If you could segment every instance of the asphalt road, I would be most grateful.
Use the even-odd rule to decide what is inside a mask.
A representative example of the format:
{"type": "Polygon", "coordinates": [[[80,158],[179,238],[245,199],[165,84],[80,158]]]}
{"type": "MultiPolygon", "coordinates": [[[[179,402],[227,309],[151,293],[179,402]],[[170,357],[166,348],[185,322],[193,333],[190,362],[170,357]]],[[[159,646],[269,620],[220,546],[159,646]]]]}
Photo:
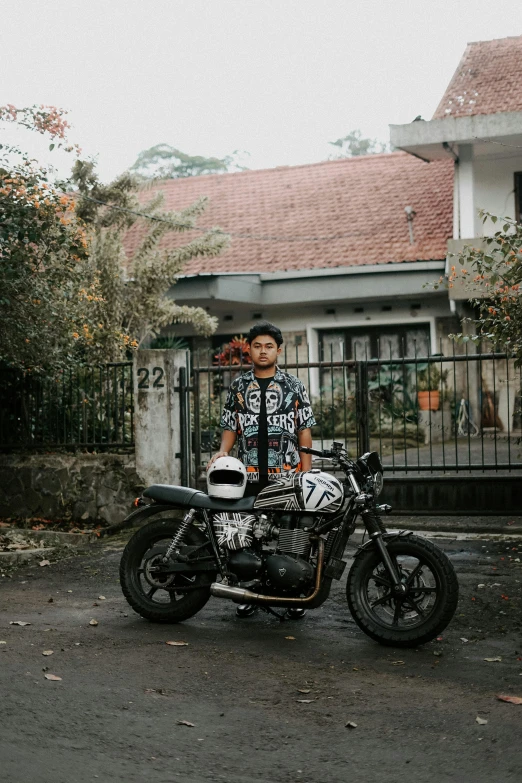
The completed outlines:
{"type": "Polygon", "coordinates": [[[511,541],[452,541],[442,544],[453,560],[462,587],[458,612],[441,639],[418,649],[404,650],[381,647],[363,635],[350,618],[344,598],[344,583],[337,583],[329,602],[300,621],[281,622],[262,613],[246,620],[235,619],[233,603],[213,598],[195,618],[179,626],[152,625],[141,619],[127,606],[120,591],[117,573],[122,542],[100,542],[80,555],[45,566],[26,566],[0,578],[0,780],[4,783],[166,782],[294,783],[346,783],[352,779],[370,783],[438,782],[497,783],[522,780],[522,706],[498,701],[497,694],[522,695],[522,538],[511,541]],[[166,641],[185,641],[187,646],[168,646],[166,641]],[[62,680],[47,680],[44,674],[54,674],[62,680]]]}

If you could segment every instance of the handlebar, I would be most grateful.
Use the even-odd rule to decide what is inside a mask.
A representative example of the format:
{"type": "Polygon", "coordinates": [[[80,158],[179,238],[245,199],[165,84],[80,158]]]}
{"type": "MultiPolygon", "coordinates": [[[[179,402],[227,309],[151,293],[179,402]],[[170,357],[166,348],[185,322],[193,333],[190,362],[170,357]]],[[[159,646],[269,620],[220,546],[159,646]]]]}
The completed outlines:
{"type": "Polygon", "coordinates": [[[324,458],[331,458],[338,455],[331,450],[318,450],[308,447],[304,447],[299,447],[299,451],[305,453],[324,458]]]}

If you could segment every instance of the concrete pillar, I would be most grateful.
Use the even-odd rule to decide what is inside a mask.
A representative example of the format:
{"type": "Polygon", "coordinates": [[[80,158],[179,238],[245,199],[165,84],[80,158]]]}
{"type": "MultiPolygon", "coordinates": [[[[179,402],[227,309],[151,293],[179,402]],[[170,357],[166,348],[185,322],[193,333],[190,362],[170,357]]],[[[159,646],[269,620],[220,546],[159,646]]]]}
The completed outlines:
{"type": "Polygon", "coordinates": [[[476,232],[475,225],[476,219],[474,197],[473,160],[473,147],[471,144],[459,145],[459,171],[458,175],[459,205],[460,237],[458,238],[469,239],[475,237],[476,232]]]}
{"type": "Polygon", "coordinates": [[[154,483],[173,484],[181,484],[181,452],[180,397],[179,392],[175,390],[179,385],[179,369],[187,365],[187,355],[185,351],[171,350],[139,350],[134,360],[134,416],[136,471],[145,484],[149,485],[154,483]]]}

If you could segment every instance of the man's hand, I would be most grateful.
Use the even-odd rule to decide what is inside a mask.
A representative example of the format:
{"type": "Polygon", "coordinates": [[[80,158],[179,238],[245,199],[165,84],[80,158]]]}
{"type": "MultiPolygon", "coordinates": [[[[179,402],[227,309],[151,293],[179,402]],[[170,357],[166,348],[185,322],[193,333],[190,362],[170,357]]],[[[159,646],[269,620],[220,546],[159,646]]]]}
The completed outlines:
{"type": "Polygon", "coordinates": [[[207,465],[207,471],[215,460],[220,457],[228,456],[234,445],[236,440],[236,433],[231,431],[225,430],[222,434],[221,442],[219,451],[211,457],[207,465]]]}
{"type": "Polygon", "coordinates": [[[208,471],[208,470],[215,460],[221,457],[228,456],[228,451],[219,451],[211,457],[207,464],[206,470],[208,471]]]}

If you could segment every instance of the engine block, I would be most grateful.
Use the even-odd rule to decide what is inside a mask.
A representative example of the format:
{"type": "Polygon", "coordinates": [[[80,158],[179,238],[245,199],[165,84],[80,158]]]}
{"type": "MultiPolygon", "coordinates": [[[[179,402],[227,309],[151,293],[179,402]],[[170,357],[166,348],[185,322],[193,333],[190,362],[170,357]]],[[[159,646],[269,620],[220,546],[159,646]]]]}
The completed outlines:
{"type": "Polygon", "coordinates": [[[281,529],[279,532],[278,543],[277,547],[279,551],[298,555],[308,557],[311,546],[309,533],[299,528],[293,529],[281,529]]]}
{"type": "Polygon", "coordinates": [[[222,512],[214,515],[213,520],[214,528],[218,543],[223,548],[234,551],[246,548],[252,544],[253,538],[253,529],[256,519],[255,515],[238,512],[222,512]]]}

